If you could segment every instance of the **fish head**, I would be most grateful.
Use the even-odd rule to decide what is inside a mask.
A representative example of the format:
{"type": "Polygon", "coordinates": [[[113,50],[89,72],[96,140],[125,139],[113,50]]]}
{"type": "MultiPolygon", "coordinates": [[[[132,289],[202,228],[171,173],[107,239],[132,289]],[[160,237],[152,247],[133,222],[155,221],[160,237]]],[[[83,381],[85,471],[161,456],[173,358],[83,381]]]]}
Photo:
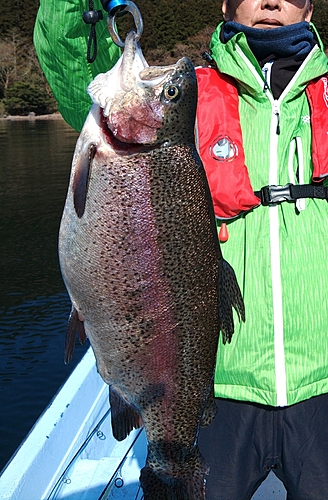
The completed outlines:
{"type": "Polygon", "coordinates": [[[102,115],[102,127],[108,143],[115,149],[119,147],[119,143],[136,144],[152,147],[171,145],[181,142],[194,142],[194,129],[197,101],[197,83],[195,71],[193,65],[189,59],[185,57],[179,60],[176,64],[164,67],[148,65],[143,55],[135,33],[130,31],[126,39],[124,53],[114,68],[107,73],[98,75],[88,87],[88,92],[94,103],[100,107],[102,115]]]}

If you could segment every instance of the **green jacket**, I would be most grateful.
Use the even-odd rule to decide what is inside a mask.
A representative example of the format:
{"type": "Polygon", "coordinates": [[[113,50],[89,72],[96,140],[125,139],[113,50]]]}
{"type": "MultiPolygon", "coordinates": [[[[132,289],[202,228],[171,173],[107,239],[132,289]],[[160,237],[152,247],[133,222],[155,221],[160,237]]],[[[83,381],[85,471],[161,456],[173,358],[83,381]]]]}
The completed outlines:
{"type": "MultiPolygon", "coordinates": [[[[100,72],[106,72],[113,66],[120,56],[120,51],[110,38],[106,22],[106,14],[103,10],[103,19],[96,24],[96,30],[98,46],[98,54],[94,63],[87,63],[87,48],[90,31],[90,25],[85,24],[82,18],[83,12],[88,10],[88,2],[84,0],[41,0],[34,28],[34,45],[43,71],[58,103],[58,107],[63,117],[72,127],[80,132],[92,103],[86,91],[88,85],[100,72]]],[[[102,10],[101,0],[94,0],[94,10],[102,10]]]]}
{"type": "MultiPolygon", "coordinates": [[[[215,375],[215,396],[249,401],[276,406],[290,405],[328,391],[328,290],[325,267],[328,260],[328,203],[323,200],[308,199],[297,215],[294,203],[285,203],[272,207],[261,207],[228,223],[229,239],[222,246],[223,255],[234,268],[244,297],[246,312],[246,322],[241,324],[236,320],[235,334],[230,345],[219,342],[215,375]]],[[[264,91],[264,78],[260,67],[249,48],[244,34],[238,34],[226,44],[220,43],[220,25],[212,36],[211,49],[220,71],[233,77],[238,83],[240,117],[246,161],[254,191],[268,184],[283,185],[291,182],[297,184],[297,171],[304,176],[303,184],[311,182],[312,165],[311,156],[311,128],[305,87],[310,80],[327,72],[327,60],[321,44],[313,49],[279,99],[275,102],[270,90],[264,91]],[[280,117],[280,135],[277,134],[277,112],[280,117]]]]}

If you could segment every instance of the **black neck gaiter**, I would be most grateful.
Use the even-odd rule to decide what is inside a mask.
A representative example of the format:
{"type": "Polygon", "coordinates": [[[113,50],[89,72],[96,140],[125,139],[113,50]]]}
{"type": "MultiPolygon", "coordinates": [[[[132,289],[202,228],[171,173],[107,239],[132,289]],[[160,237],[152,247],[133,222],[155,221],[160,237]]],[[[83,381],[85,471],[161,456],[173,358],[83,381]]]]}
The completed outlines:
{"type": "Polygon", "coordinates": [[[239,32],[244,32],[249,46],[262,68],[266,62],[273,62],[271,73],[271,80],[269,83],[275,99],[278,99],[284,89],[290,81],[316,43],[313,33],[308,22],[302,22],[290,25],[266,30],[253,28],[231,21],[224,23],[221,35],[224,42],[228,41],[239,32]]]}

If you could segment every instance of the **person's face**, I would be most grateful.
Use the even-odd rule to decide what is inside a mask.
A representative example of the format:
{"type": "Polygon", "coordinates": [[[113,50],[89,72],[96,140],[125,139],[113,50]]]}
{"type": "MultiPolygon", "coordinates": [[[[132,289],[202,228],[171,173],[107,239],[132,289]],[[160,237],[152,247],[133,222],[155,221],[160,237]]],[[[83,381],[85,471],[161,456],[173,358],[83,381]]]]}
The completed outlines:
{"type": "Polygon", "coordinates": [[[223,0],[222,8],[223,16],[225,21],[234,21],[249,27],[263,29],[270,29],[297,23],[303,21],[310,22],[313,9],[312,3],[309,7],[309,0],[223,0]]]}

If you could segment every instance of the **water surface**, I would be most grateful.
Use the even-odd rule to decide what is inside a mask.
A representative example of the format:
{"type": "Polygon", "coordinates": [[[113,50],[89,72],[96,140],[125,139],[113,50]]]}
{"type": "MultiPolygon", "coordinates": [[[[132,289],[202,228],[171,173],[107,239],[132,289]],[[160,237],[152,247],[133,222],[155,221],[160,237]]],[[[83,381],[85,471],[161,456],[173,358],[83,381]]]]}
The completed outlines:
{"type": "Polygon", "coordinates": [[[64,339],[70,304],[60,273],[57,252],[58,230],[68,184],[71,161],[77,137],[77,133],[61,120],[39,121],[0,122],[0,410],[0,471],[85,352],[87,346],[76,346],[74,360],[66,367],[63,362],[64,339]]]}

